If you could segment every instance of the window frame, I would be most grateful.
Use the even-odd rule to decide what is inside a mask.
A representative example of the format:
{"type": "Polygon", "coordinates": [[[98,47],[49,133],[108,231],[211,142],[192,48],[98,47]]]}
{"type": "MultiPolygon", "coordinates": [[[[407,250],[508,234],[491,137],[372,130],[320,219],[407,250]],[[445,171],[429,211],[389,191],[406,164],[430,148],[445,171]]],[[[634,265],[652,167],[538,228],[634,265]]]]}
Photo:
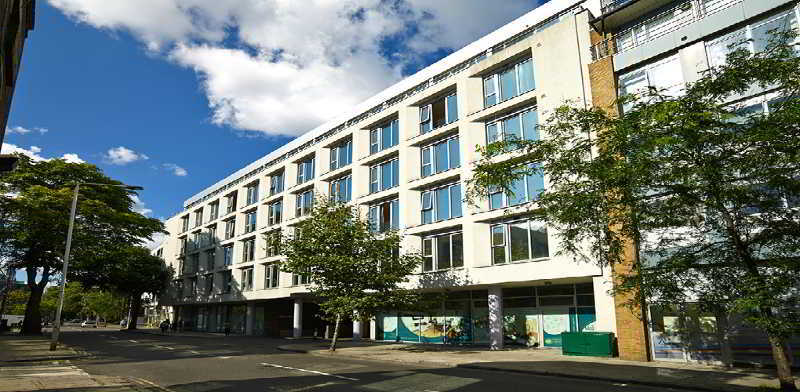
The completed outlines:
{"type": "Polygon", "coordinates": [[[345,141],[341,142],[334,146],[330,147],[330,163],[329,170],[332,171],[340,169],[352,164],[352,147],[353,143],[352,139],[348,139],[345,141]],[[344,159],[345,157],[344,163],[342,160],[341,150],[345,152],[344,159]]]}
{"type": "Polygon", "coordinates": [[[245,221],[244,234],[254,232],[257,228],[257,211],[258,210],[255,209],[245,212],[245,221]]]}
{"type": "Polygon", "coordinates": [[[532,219],[519,219],[493,224],[489,226],[490,237],[490,259],[493,265],[503,265],[528,262],[538,262],[550,259],[551,255],[549,237],[549,233],[547,225],[543,221],[532,219]],[[511,237],[510,226],[521,223],[522,222],[526,223],[528,247],[528,257],[521,259],[512,261],[511,242],[511,237]],[[538,228],[544,230],[546,240],[547,256],[534,257],[534,249],[535,247],[533,233],[534,224],[538,224],[538,228]],[[503,240],[503,244],[495,244],[495,240],[494,235],[497,228],[502,230],[503,240]],[[503,262],[498,263],[495,259],[495,249],[502,249],[504,254],[503,262]]]}
{"type": "Polygon", "coordinates": [[[234,213],[237,209],[238,197],[238,190],[226,195],[226,214],[234,213]]]}
{"type": "Polygon", "coordinates": [[[432,132],[437,129],[441,128],[458,121],[459,119],[459,112],[458,99],[457,90],[443,95],[424,104],[419,107],[419,134],[426,134],[432,132]],[[437,126],[434,122],[433,105],[438,103],[442,101],[444,105],[445,121],[443,124],[437,126]],[[449,104],[452,97],[455,101],[455,116],[452,115],[449,104]]]}
{"type": "Polygon", "coordinates": [[[296,194],[296,201],[295,218],[301,217],[310,214],[313,209],[314,203],[314,189],[310,189],[303,192],[296,194]],[[305,195],[309,195],[308,199],[310,200],[306,203],[305,195]]]}
{"type": "Polygon", "coordinates": [[[530,56],[501,68],[487,76],[483,77],[482,81],[483,93],[483,107],[488,108],[520,96],[531,91],[536,91],[536,74],[532,57],[530,56]],[[503,92],[500,76],[513,69],[513,74],[515,81],[514,85],[516,90],[515,94],[503,100],[503,92]],[[522,66],[530,61],[531,71],[531,78],[532,86],[530,90],[522,91],[522,79],[520,76],[522,73],[522,66]],[[487,94],[487,85],[491,85],[493,91],[487,94]],[[489,103],[488,96],[494,96],[494,102],[489,103]]]}
{"type": "Polygon", "coordinates": [[[398,187],[400,183],[399,172],[399,157],[396,157],[377,163],[369,167],[369,175],[368,180],[369,190],[369,194],[377,193],[398,187]],[[386,188],[383,187],[384,166],[389,166],[391,172],[390,175],[390,180],[392,184],[386,188]]]}
{"type": "Polygon", "coordinates": [[[233,258],[234,248],[233,244],[229,244],[222,247],[223,253],[223,266],[229,266],[233,264],[233,258]]]}
{"type": "Polygon", "coordinates": [[[264,233],[265,237],[265,257],[276,257],[281,255],[280,243],[281,237],[281,229],[269,231],[264,233]]]}
{"type": "MultiPolygon", "coordinates": [[[[491,187],[488,192],[489,210],[495,210],[505,208],[514,207],[537,201],[541,193],[545,191],[546,188],[544,178],[544,174],[540,172],[542,170],[540,165],[536,163],[529,163],[528,165],[540,166],[539,168],[542,187],[534,197],[532,192],[529,188],[531,180],[532,174],[526,174],[520,181],[523,183],[525,196],[524,200],[515,204],[510,204],[511,196],[503,189],[499,187],[491,187]],[[497,206],[493,205],[494,197],[498,196],[499,194],[501,205],[497,206]]],[[[517,199],[518,195],[512,195],[517,199]]]]}
{"type": "Polygon", "coordinates": [[[454,182],[430,188],[424,190],[420,192],[421,200],[420,225],[430,224],[463,217],[463,185],[459,182],[454,182]],[[443,189],[447,189],[448,207],[448,217],[443,219],[439,219],[439,201],[436,192],[443,189]],[[460,205],[459,209],[460,213],[458,216],[454,216],[453,211],[453,191],[456,186],[458,187],[461,200],[459,200],[460,205]],[[426,211],[430,211],[431,219],[430,221],[426,221],[425,217],[426,211]],[[429,201],[426,204],[426,195],[430,195],[428,197],[429,201]]]}
{"type": "Polygon", "coordinates": [[[219,216],[219,200],[217,200],[209,204],[209,209],[210,207],[209,216],[209,221],[211,221],[216,220],[219,216]]]}
{"type": "Polygon", "coordinates": [[[425,273],[457,269],[464,268],[463,245],[463,231],[460,230],[454,231],[426,236],[422,237],[422,258],[431,257],[431,269],[426,269],[424,260],[422,264],[422,272],[425,273]],[[439,265],[439,245],[438,240],[443,237],[448,237],[450,253],[450,266],[442,268],[439,265]],[[454,243],[453,238],[456,236],[461,236],[461,242],[462,246],[461,250],[460,265],[456,266],[454,265],[455,255],[453,244],[454,243]],[[429,255],[425,254],[425,242],[428,241],[431,245],[431,254],[429,255]]]}
{"type": "Polygon", "coordinates": [[[253,291],[253,283],[254,267],[247,267],[240,269],[241,273],[242,281],[242,291],[253,291]]]}
{"type": "Polygon", "coordinates": [[[529,106],[509,114],[501,116],[486,122],[484,127],[486,144],[488,145],[493,143],[507,140],[506,121],[516,116],[520,132],[522,135],[522,140],[531,140],[533,141],[540,140],[541,135],[539,133],[539,119],[538,106],[534,105],[535,106],[529,106]],[[536,138],[529,138],[523,120],[524,115],[532,112],[535,117],[535,120],[532,131],[536,138]],[[497,136],[493,141],[490,135],[489,129],[493,126],[495,127],[497,136]]]}
{"type": "Polygon", "coordinates": [[[399,222],[400,218],[399,209],[399,198],[393,198],[377,202],[369,205],[368,214],[368,220],[370,228],[373,232],[385,232],[391,230],[398,230],[400,226],[399,222]],[[383,225],[380,219],[383,215],[380,207],[384,205],[388,205],[389,211],[388,215],[390,220],[387,225],[383,225]]]}
{"type": "Polygon", "coordinates": [[[259,181],[257,180],[245,186],[246,192],[246,205],[251,205],[258,202],[258,193],[259,181]]]}
{"type": "Polygon", "coordinates": [[[243,240],[241,240],[242,246],[242,256],[241,263],[247,263],[251,262],[255,260],[255,237],[251,237],[243,240]]]}
{"type": "Polygon", "coordinates": [[[461,164],[461,156],[459,135],[455,134],[420,147],[420,155],[421,169],[420,174],[422,179],[437,174],[448,171],[453,169],[460,168],[461,164]],[[437,163],[437,149],[435,147],[442,144],[447,144],[446,153],[447,151],[447,168],[442,170],[438,170],[437,163]],[[453,164],[453,144],[457,145],[458,157],[455,166],[453,164]],[[426,152],[427,150],[428,163],[425,162],[426,152]],[[426,166],[429,170],[426,175],[426,166]]]}
{"type": "Polygon", "coordinates": [[[399,145],[399,119],[395,118],[382,123],[383,124],[369,130],[369,153],[371,155],[390,149],[399,145]],[[386,124],[391,128],[390,133],[394,143],[384,147],[383,133],[382,131],[386,128],[386,124]]]}
{"type": "Polygon", "coordinates": [[[269,195],[272,196],[280,193],[284,191],[285,172],[283,170],[276,172],[270,176],[270,190],[269,195]]]}
{"type": "Polygon", "coordinates": [[[329,182],[329,197],[335,200],[340,203],[346,203],[352,201],[352,174],[351,174],[334,179],[329,182]],[[345,187],[344,192],[344,198],[340,198],[343,186],[345,187]]]}
{"type": "Polygon", "coordinates": [[[307,182],[315,178],[315,158],[316,157],[312,156],[297,162],[296,166],[297,170],[297,184],[302,184],[307,182]]]}
{"type": "Polygon", "coordinates": [[[280,270],[277,263],[269,263],[264,265],[265,269],[264,289],[274,289],[280,287],[280,283],[279,279],[280,275],[280,270]]]}
{"type": "Polygon", "coordinates": [[[282,221],[282,208],[283,200],[281,199],[268,204],[267,205],[267,226],[272,226],[280,224],[282,221]]]}
{"type": "Polygon", "coordinates": [[[236,237],[236,219],[235,217],[224,221],[225,223],[225,240],[231,239],[235,237],[236,237]]]}

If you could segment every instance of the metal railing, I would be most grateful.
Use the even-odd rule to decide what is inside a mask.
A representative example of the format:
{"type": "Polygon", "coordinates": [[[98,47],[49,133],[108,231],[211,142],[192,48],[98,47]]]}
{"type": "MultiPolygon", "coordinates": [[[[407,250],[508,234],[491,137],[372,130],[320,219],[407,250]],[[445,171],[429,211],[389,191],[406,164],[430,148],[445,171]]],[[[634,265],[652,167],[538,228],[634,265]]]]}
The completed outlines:
{"type": "Polygon", "coordinates": [[[617,33],[612,37],[597,43],[591,47],[592,61],[596,61],[608,56],[632,49],[672,32],[740,2],[744,0],[686,0],[664,11],[649,17],[617,33]]]}
{"type": "Polygon", "coordinates": [[[617,9],[624,5],[639,0],[601,0],[601,13],[604,15],[608,13],[612,12],[617,9]]]}

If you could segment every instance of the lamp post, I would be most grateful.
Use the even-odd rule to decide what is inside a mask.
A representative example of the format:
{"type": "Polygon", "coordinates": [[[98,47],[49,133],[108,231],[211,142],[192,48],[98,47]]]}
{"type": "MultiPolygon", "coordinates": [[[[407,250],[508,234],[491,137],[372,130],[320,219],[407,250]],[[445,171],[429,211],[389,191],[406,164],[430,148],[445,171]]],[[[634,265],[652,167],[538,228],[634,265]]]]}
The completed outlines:
{"type": "Polygon", "coordinates": [[[106,186],[121,187],[130,190],[140,190],[144,188],[137,186],[131,186],[123,184],[108,184],[100,183],[80,182],[75,185],[71,207],[66,244],[65,254],[63,259],[62,276],[60,284],[60,294],[51,336],[50,347],[50,351],[55,351],[57,347],[60,332],[61,320],[61,314],[64,300],[66,279],[68,270],[71,247],[72,237],[78,197],[80,185],[85,185],[106,186]]]}

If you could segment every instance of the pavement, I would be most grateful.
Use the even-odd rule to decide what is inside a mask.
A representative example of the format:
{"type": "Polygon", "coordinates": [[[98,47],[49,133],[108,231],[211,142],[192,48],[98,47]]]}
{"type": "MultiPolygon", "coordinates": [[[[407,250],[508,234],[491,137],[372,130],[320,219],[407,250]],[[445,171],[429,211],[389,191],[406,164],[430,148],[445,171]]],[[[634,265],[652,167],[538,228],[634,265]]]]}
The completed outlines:
{"type": "Polygon", "coordinates": [[[71,362],[75,360],[88,357],[88,353],[61,344],[56,351],[49,351],[49,340],[43,336],[23,336],[6,334],[0,336],[0,392],[54,391],[87,392],[97,391],[110,392],[150,392],[162,390],[147,382],[128,377],[91,375],[71,362]]]}
{"type": "Polygon", "coordinates": [[[572,356],[561,355],[561,349],[541,349],[515,348],[497,351],[477,346],[455,346],[372,342],[368,341],[354,342],[343,339],[334,353],[328,350],[329,341],[307,340],[283,344],[277,348],[285,351],[303,353],[330,358],[346,358],[462,368],[488,370],[589,380],[691,390],[714,391],[752,391],[759,388],[770,389],[779,387],[774,369],[733,368],[674,362],[643,362],[626,361],[615,358],[572,356]]]}

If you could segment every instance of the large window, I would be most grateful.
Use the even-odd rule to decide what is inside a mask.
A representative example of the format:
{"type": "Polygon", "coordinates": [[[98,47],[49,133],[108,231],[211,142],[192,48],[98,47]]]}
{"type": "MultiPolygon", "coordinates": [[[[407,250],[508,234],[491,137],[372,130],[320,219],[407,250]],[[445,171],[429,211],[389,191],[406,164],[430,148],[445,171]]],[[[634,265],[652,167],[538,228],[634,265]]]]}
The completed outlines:
{"type": "Polygon", "coordinates": [[[257,180],[256,182],[247,185],[246,190],[246,205],[250,205],[257,202],[258,200],[258,188],[259,184],[257,180]]]}
{"type": "Polygon", "coordinates": [[[396,119],[370,131],[370,155],[397,145],[399,141],[399,121],[396,119]]]}
{"type": "Polygon", "coordinates": [[[194,220],[195,224],[194,227],[199,227],[203,222],[203,209],[201,208],[194,212],[194,216],[195,216],[194,220]]]}
{"type": "Polygon", "coordinates": [[[738,48],[748,49],[751,53],[764,51],[772,36],[769,31],[798,31],[798,19],[796,10],[792,9],[766,18],[763,18],[753,24],[749,24],[743,27],[706,43],[706,50],[710,67],[716,67],[724,65],[727,61],[727,55],[738,48]]]}
{"type": "Polygon", "coordinates": [[[244,263],[253,261],[255,258],[255,238],[251,238],[246,240],[242,241],[243,247],[242,258],[242,262],[244,263]]]}
{"type": "Polygon", "coordinates": [[[253,276],[254,268],[250,267],[251,268],[245,268],[241,270],[242,282],[242,291],[249,291],[253,289],[253,276]]]}
{"type": "Polygon", "coordinates": [[[370,193],[373,193],[389,189],[399,185],[399,159],[393,159],[370,167],[369,176],[369,189],[370,193]]]}
{"type": "Polygon", "coordinates": [[[460,148],[458,135],[426,146],[421,148],[421,175],[423,178],[433,174],[439,173],[460,166],[460,148]]]}
{"type": "Polygon", "coordinates": [[[181,232],[184,232],[188,230],[189,228],[189,216],[187,215],[181,218],[182,223],[181,228],[181,232]]]}
{"type": "Polygon", "coordinates": [[[352,163],[352,140],[347,140],[347,141],[331,148],[330,151],[330,171],[335,170],[346,166],[352,163]]]}
{"type": "Polygon", "coordinates": [[[210,271],[214,269],[215,267],[215,263],[216,251],[213,249],[206,251],[206,269],[210,271]]]}
{"type": "Polygon", "coordinates": [[[484,106],[488,107],[507,100],[532,90],[535,88],[533,61],[529,58],[506,68],[494,74],[484,78],[484,106]]]}
{"type": "Polygon", "coordinates": [[[186,265],[186,269],[183,273],[195,273],[198,271],[199,267],[199,260],[200,254],[196,253],[189,256],[189,261],[186,265]]]}
{"type": "MultiPolygon", "coordinates": [[[[682,92],[685,85],[678,53],[665,59],[624,73],[619,76],[619,97],[631,94],[640,94],[652,87],[664,94],[670,96],[677,96],[682,92]]],[[[631,109],[634,105],[634,101],[628,101],[622,107],[623,112],[631,109]]]]}
{"type": "Polygon", "coordinates": [[[426,237],[422,239],[423,272],[445,269],[463,267],[463,237],[461,232],[457,232],[426,237]]]}
{"type": "Polygon", "coordinates": [[[235,225],[236,221],[235,218],[225,221],[225,240],[230,239],[234,237],[235,235],[235,225]]]}
{"type": "Polygon", "coordinates": [[[458,120],[458,106],[456,92],[441,98],[420,107],[420,133],[424,134],[432,130],[451,123],[458,120]]]}
{"type": "Polygon", "coordinates": [[[487,144],[502,141],[531,140],[539,140],[538,123],[538,115],[536,109],[530,108],[503,118],[486,124],[486,136],[487,144]]]}
{"type": "Polygon", "coordinates": [[[223,253],[223,265],[225,266],[229,266],[232,264],[233,254],[233,247],[232,245],[229,245],[222,247],[223,253]]]}
{"type": "Polygon", "coordinates": [[[541,222],[529,220],[499,224],[491,226],[491,244],[492,260],[493,264],[505,264],[505,263],[539,259],[549,257],[548,235],[546,226],[541,222]]]}
{"type": "Polygon", "coordinates": [[[209,204],[210,208],[209,221],[212,221],[218,218],[219,214],[219,202],[218,200],[209,204]]]}
{"type": "Polygon", "coordinates": [[[516,180],[510,185],[511,193],[507,193],[503,189],[495,187],[489,190],[490,209],[495,209],[513,206],[537,200],[544,189],[544,183],[543,174],[538,164],[529,164],[527,167],[531,172],[516,180]]]}
{"type": "Polygon", "coordinates": [[[213,287],[213,273],[209,273],[209,274],[204,275],[203,279],[204,283],[204,295],[209,295],[212,293],[213,287]]]}
{"type": "Polygon", "coordinates": [[[217,241],[217,235],[216,233],[217,229],[217,225],[215,224],[206,228],[206,234],[205,232],[206,241],[205,241],[207,245],[211,245],[216,243],[217,241]]]}
{"type": "Polygon", "coordinates": [[[304,216],[310,214],[313,208],[313,204],[314,194],[313,190],[309,190],[302,193],[296,195],[296,212],[295,217],[299,217],[304,216]]]}
{"type": "Polygon", "coordinates": [[[232,275],[232,271],[227,270],[219,273],[220,275],[220,279],[221,285],[220,292],[224,294],[230,293],[232,290],[233,282],[232,275]]]}
{"type": "Polygon", "coordinates": [[[422,206],[421,219],[421,224],[427,224],[462,216],[462,204],[461,187],[460,183],[446,185],[438,188],[423,191],[421,194],[421,202],[422,206]]]}
{"type": "Polygon", "coordinates": [[[230,214],[231,213],[237,210],[237,194],[238,193],[234,192],[226,196],[226,213],[230,214]]]}
{"type": "Polygon", "coordinates": [[[275,230],[264,234],[265,241],[265,245],[266,257],[274,257],[280,255],[281,235],[281,230],[275,230]]]}
{"type": "Polygon", "coordinates": [[[382,232],[390,230],[397,230],[399,227],[399,199],[393,199],[369,206],[368,218],[373,231],[382,232]]]}
{"type": "Polygon", "coordinates": [[[245,215],[245,224],[244,233],[250,233],[256,230],[257,226],[257,210],[248,211],[245,215]]]}
{"type": "Polygon", "coordinates": [[[266,264],[265,267],[265,275],[264,288],[266,289],[271,288],[275,288],[279,287],[279,269],[277,264],[266,264]]]}
{"type": "Polygon", "coordinates": [[[280,200],[267,205],[267,210],[267,225],[272,226],[280,223],[282,219],[282,201],[280,200]]]}
{"type": "Polygon", "coordinates": [[[315,159],[312,157],[297,163],[297,184],[301,184],[310,180],[314,178],[315,163],[315,159]]]}
{"type": "Polygon", "coordinates": [[[284,190],[284,172],[280,171],[270,176],[270,196],[278,194],[284,190]]]}
{"type": "Polygon", "coordinates": [[[310,283],[309,275],[293,274],[292,277],[292,284],[293,286],[306,285],[310,283]]]}
{"type": "Polygon", "coordinates": [[[352,176],[349,175],[332,181],[331,180],[330,185],[329,194],[332,199],[336,201],[341,203],[345,203],[351,201],[352,197],[352,176]]]}

